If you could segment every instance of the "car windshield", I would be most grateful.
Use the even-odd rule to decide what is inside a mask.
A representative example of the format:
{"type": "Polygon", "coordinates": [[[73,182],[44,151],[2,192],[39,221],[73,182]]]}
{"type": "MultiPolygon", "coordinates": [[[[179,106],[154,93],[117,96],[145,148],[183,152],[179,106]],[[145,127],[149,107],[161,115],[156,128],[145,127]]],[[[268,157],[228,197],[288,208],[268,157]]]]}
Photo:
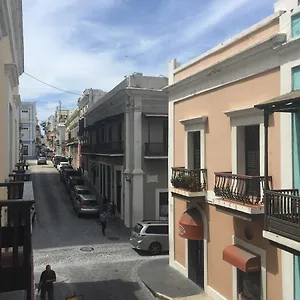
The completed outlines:
{"type": "Polygon", "coordinates": [[[61,157],[60,160],[60,162],[68,162],[68,159],[64,157],[61,157]]]}
{"type": "Polygon", "coordinates": [[[78,190],[78,194],[85,195],[89,194],[90,193],[89,190],[78,190]]]}
{"type": "Polygon", "coordinates": [[[140,233],[143,227],[141,224],[136,224],[134,228],[133,229],[134,232],[139,233],[140,233]]]}

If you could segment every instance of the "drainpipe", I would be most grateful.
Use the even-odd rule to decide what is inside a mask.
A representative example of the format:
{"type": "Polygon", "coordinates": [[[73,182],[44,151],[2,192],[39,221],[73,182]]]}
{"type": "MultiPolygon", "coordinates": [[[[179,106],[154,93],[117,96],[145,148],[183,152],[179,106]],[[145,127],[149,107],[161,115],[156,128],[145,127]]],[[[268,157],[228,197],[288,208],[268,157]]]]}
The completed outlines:
{"type": "Polygon", "coordinates": [[[264,168],[264,176],[265,180],[264,191],[264,220],[265,230],[267,230],[267,221],[269,206],[269,198],[267,192],[270,188],[269,186],[268,175],[268,136],[269,116],[269,112],[266,110],[264,110],[264,131],[265,135],[264,140],[265,144],[264,157],[265,155],[264,168]]]}

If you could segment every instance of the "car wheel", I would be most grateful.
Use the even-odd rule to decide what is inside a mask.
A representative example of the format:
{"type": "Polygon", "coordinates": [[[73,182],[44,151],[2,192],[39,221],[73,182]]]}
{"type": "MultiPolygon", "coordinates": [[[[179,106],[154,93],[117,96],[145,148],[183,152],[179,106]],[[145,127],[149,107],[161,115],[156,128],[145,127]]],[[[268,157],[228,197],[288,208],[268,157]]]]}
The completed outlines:
{"type": "Polygon", "coordinates": [[[161,244],[157,242],[154,242],[150,244],[149,248],[149,252],[153,255],[157,255],[161,253],[162,252],[162,248],[161,244]]]}

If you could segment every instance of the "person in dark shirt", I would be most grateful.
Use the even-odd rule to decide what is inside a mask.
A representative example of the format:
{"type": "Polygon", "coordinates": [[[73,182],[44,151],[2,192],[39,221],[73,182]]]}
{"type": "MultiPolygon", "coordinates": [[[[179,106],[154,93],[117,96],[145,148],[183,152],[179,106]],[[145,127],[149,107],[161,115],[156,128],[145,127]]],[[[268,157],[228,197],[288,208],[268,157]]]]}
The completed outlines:
{"type": "Polygon", "coordinates": [[[54,288],[53,284],[56,280],[56,275],[54,271],[52,270],[50,265],[47,265],[45,271],[43,271],[40,277],[39,287],[38,290],[41,291],[41,295],[40,299],[43,300],[45,300],[46,294],[47,292],[48,296],[48,300],[53,300],[54,298],[54,288]]]}

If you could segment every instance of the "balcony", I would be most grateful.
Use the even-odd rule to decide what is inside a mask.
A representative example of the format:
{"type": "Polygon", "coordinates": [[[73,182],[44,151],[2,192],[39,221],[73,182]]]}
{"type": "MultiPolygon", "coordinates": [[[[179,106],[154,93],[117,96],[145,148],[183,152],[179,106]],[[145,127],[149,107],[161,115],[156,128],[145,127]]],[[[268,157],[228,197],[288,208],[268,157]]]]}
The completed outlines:
{"type": "Polygon", "coordinates": [[[83,144],[81,147],[82,154],[83,153],[87,153],[92,154],[93,152],[93,148],[91,144],[83,144]]]}
{"type": "Polygon", "coordinates": [[[178,168],[172,168],[172,177],[171,182],[173,186],[172,193],[178,194],[187,197],[201,197],[206,195],[207,183],[207,169],[186,169],[182,167],[178,168]]]}
{"type": "MultiPolygon", "coordinates": [[[[300,199],[297,189],[292,189],[288,190],[268,190],[266,194],[265,211],[265,226],[264,237],[278,244],[285,245],[278,247],[285,250],[285,247],[293,248],[300,252],[300,244],[296,247],[294,247],[296,243],[300,243],[300,199]]],[[[288,250],[286,251],[293,252],[288,250]]]]}
{"type": "Polygon", "coordinates": [[[145,159],[159,159],[163,158],[164,159],[168,157],[168,144],[166,143],[160,142],[162,143],[154,143],[150,142],[152,143],[145,143],[145,148],[144,155],[145,159]]]}
{"type": "MultiPolygon", "coordinates": [[[[264,213],[264,196],[263,192],[265,185],[265,177],[261,176],[252,176],[237,174],[233,174],[230,172],[219,172],[215,174],[215,183],[214,192],[216,197],[215,202],[215,206],[220,206],[226,208],[230,210],[235,210],[247,214],[255,214],[260,215],[264,213]]],[[[268,187],[272,185],[272,177],[269,177],[268,187]]]]}
{"type": "Polygon", "coordinates": [[[96,154],[108,156],[122,156],[124,153],[124,143],[121,141],[116,141],[112,142],[105,142],[94,145],[94,151],[96,154]]]}

